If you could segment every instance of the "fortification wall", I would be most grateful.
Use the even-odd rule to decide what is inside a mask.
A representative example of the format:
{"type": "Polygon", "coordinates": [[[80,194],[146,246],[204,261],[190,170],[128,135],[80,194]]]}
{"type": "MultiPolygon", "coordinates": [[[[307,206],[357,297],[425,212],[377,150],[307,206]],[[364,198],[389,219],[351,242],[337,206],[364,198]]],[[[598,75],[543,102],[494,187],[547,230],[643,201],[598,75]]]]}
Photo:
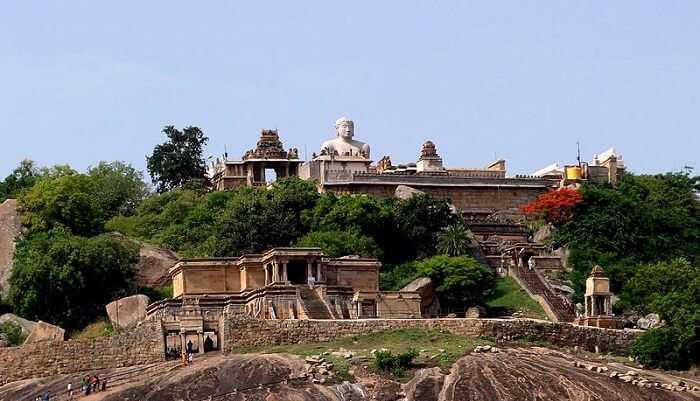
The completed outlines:
{"type": "MultiPolygon", "coordinates": [[[[436,197],[448,199],[458,208],[463,210],[474,209],[484,209],[503,210],[517,208],[528,203],[546,191],[546,187],[481,187],[475,186],[471,187],[447,186],[410,185],[411,187],[436,197]]],[[[367,194],[380,197],[393,197],[395,191],[398,184],[373,185],[359,184],[360,185],[326,185],[323,190],[340,194],[367,194]]]]}
{"type": "Polygon", "coordinates": [[[561,346],[577,346],[593,352],[598,345],[600,352],[609,352],[622,355],[626,354],[632,342],[640,332],[634,331],[613,330],[526,319],[503,320],[495,319],[377,319],[355,320],[259,320],[247,317],[233,317],[224,321],[224,338],[222,348],[225,353],[234,353],[238,347],[303,343],[312,343],[332,340],[336,338],[368,334],[384,330],[404,328],[417,328],[445,330],[457,335],[473,337],[485,336],[514,340],[524,338],[547,341],[561,346]]]}
{"type": "Polygon", "coordinates": [[[29,344],[17,347],[5,348],[0,349],[0,385],[13,381],[31,378],[96,370],[106,368],[113,368],[159,362],[164,360],[164,339],[160,321],[148,321],[133,330],[117,336],[82,340],[72,340],[61,342],[50,341],[29,344]]]}

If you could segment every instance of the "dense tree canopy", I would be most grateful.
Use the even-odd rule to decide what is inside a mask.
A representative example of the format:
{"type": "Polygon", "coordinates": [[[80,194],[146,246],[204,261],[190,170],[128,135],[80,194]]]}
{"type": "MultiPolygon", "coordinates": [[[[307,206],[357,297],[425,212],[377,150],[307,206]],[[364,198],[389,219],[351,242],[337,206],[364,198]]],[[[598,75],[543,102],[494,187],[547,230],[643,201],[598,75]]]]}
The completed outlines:
{"type": "Polygon", "coordinates": [[[449,307],[461,307],[474,305],[479,303],[495,289],[496,279],[493,269],[481,264],[474,259],[466,256],[453,257],[442,255],[438,255],[421,261],[416,264],[418,277],[430,277],[437,285],[436,290],[442,305],[449,307]]]}
{"type": "Polygon", "coordinates": [[[697,277],[700,264],[700,206],[697,191],[699,179],[686,172],[637,176],[627,173],[617,187],[606,185],[584,185],[580,190],[583,201],[573,207],[571,220],[558,223],[554,243],[567,245],[571,251],[569,262],[573,267],[572,278],[579,302],[585,279],[594,263],[602,265],[610,278],[612,291],[620,296],[620,302],[614,306],[617,311],[632,311],[642,314],[652,312],[660,314],[669,324],[666,328],[653,330],[641,336],[633,351],[643,363],[666,368],[672,367],[679,368],[699,360],[698,347],[700,320],[698,304],[700,300],[700,281],[697,277]]]}
{"type": "Polygon", "coordinates": [[[156,185],[159,192],[163,192],[181,187],[191,181],[196,180],[206,181],[206,165],[203,156],[203,148],[209,140],[198,127],[190,126],[178,131],[174,126],[166,126],[163,130],[169,140],[156,146],[151,156],[147,157],[147,168],[153,181],[156,185]]]}
{"type": "Polygon", "coordinates": [[[18,167],[14,169],[10,175],[6,177],[4,181],[0,181],[0,203],[9,198],[16,198],[22,190],[24,190],[33,186],[39,178],[40,172],[33,161],[29,160],[23,160],[18,167]]]}
{"type": "Polygon", "coordinates": [[[105,217],[110,218],[118,214],[129,215],[133,213],[138,205],[145,197],[148,193],[148,188],[143,179],[143,174],[131,166],[120,161],[109,162],[100,162],[97,166],[89,168],[87,175],[91,177],[95,187],[96,200],[105,217]]]}
{"type": "Polygon", "coordinates": [[[38,319],[60,325],[67,329],[80,328],[104,313],[104,305],[121,296],[127,295],[133,291],[133,267],[137,260],[138,250],[133,244],[105,235],[89,238],[75,236],[60,228],[48,232],[36,233],[18,244],[16,255],[10,279],[10,288],[8,300],[16,312],[27,318],[38,319]]]}

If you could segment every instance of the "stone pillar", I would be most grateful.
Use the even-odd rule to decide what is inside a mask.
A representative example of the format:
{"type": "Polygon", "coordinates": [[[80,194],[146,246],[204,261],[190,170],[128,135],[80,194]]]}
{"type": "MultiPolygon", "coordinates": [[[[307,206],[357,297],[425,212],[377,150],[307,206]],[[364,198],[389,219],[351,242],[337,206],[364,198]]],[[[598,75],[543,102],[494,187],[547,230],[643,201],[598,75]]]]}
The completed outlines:
{"type": "Polygon", "coordinates": [[[312,277],[313,275],[312,268],[313,270],[313,262],[309,261],[307,261],[307,275],[306,273],[307,281],[308,284],[308,278],[312,277]]]}
{"type": "Polygon", "coordinates": [[[286,283],[288,282],[288,274],[287,267],[288,263],[286,262],[282,262],[282,281],[286,283]]]}
{"type": "Polygon", "coordinates": [[[277,262],[273,262],[272,264],[273,268],[273,277],[272,281],[276,283],[277,282],[279,281],[279,267],[277,262]]]}
{"type": "Polygon", "coordinates": [[[268,285],[270,283],[269,276],[270,271],[269,273],[268,265],[266,265],[264,266],[265,278],[265,285],[268,285]]]}
{"type": "Polygon", "coordinates": [[[186,337],[184,331],[180,331],[180,353],[185,352],[186,350],[186,337]]]}
{"type": "Polygon", "coordinates": [[[317,263],[316,266],[316,280],[317,282],[321,282],[322,281],[321,272],[321,268],[320,263],[317,263]]]}
{"type": "Polygon", "coordinates": [[[204,344],[203,333],[202,331],[198,331],[198,353],[203,354],[204,352],[204,344]]]}

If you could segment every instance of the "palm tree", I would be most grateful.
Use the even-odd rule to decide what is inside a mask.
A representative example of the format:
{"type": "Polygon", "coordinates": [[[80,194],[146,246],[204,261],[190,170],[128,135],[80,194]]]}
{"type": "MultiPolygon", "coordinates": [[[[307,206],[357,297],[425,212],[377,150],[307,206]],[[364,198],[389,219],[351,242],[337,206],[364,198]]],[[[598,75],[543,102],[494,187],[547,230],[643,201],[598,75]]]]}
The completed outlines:
{"type": "Polygon", "coordinates": [[[439,253],[451,256],[458,256],[463,255],[469,252],[472,238],[469,230],[462,223],[455,223],[444,228],[438,237],[437,249],[439,253]]]}

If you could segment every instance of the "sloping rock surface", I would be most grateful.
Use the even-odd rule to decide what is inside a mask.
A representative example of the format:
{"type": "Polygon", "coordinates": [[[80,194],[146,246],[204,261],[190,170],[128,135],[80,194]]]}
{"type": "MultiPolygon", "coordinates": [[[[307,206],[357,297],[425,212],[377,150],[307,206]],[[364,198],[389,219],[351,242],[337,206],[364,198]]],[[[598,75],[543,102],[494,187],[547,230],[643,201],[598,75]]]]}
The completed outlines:
{"type": "Polygon", "coordinates": [[[144,320],[146,316],[146,309],[151,300],[145,295],[137,294],[131,296],[125,297],[107,304],[105,308],[113,327],[117,327],[122,330],[134,327],[140,321],[144,320]]]}
{"type": "MultiPolygon", "coordinates": [[[[388,401],[478,401],[482,400],[497,401],[517,400],[522,401],[566,400],[583,401],[628,401],[699,400],[699,391],[673,391],[662,388],[649,388],[639,385],[641,381],[668,383],[679,379],[664,373],[637,369],[633,380],[627,382],[619,377],[611,377],[616,371],[625,372],[631,368],[613,363],[608,364],[609,370],[599,371],[604,362],[584,362],[562,352],[541,348],[517,348],[494,352],[470,353],[459,359],[445,376],[438,368],[418,370],[412,380],[402,386],[359,365],[350,369],[358,382],[327,385],[313,384],[303,379],[295,380],[305,372],[304,361],[298,357],[280,354],[222,356],[221,354],[197,356],[192,366],[183,366],[177,361],[14,382],[0,387],[0,401],[30,400],[48,390],[52,396],[63,396],[68,382],[75,388],[84,374],[97,374],[108,382],[108,389],[81,399],[92,401],[177,401],[207,400],[210,395],[215,400],[242,401],[356,401],[365,400],[388,401]]],[[[687,386],[698,386],[697,380],[685,379],[687,386]]]]}
{"type": "MultiPolygon", "coordinates": [[[[362,401],[365,393],[361,386],[349,383],[327,386],[310,383],[306,380],[293,380],[305,373],[305,362],[297,356],[274,355],[245,355],[196,357],[192,366],[182,366],[178,361],[144,366],[85,373],[98,375],[102,380],[107,379],[108,391],[95,393],[84,399],[92,401],[186,401],[205,400],[211,395],[215,400],[242,401],[262,400],[269,401],[362,401]]],[[[72,382],[75,389],[82,376],[77,374],[30,380],[10,383],[0,388],[0,401],[31,399],[47,390],[53,395],[64,395],[67,383],[72,382]]]]}
{"type": "Polygon", "coordinates": [[[15,247],[15,239],[20,231],[20,218],[17,209],[17,202],[13,199],[8,199],[0,204],[0,298],[7,294],[8,286],[8,282],[11,272],[15,247]]]}

